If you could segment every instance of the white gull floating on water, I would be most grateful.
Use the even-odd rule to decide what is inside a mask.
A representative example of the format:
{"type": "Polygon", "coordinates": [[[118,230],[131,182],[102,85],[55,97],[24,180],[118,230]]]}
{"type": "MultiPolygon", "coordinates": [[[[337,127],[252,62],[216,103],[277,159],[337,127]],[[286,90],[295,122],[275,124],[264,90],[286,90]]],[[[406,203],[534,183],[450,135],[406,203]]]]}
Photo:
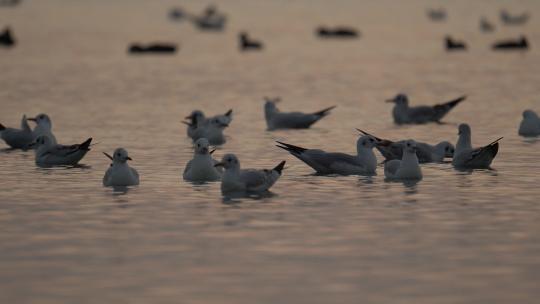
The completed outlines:
{"type": "Polygon", "coordinates": [[[467,124],[460,124],[458,128],[459,130],[459,136],[452,164],[457,168],[467,169],[484,168],[489,168],[498,151],[499,146],[498,141],[502,140],[502,137],[485,146],[478,148],[472,148],[471,139],[471,127],[467,124]]]}
{"type": "Polygon", "coordinates": [[[265,97],[265,103],[264,107],[266,123],[267,123],[268,130],[283,129],[291,128],[294,129],[308,128],[322,118],[328,115],[335,106],[330,107],[313,113],[291,112],[282,112],[277,108],[276,103],[280,102],[280,98],[276,98],[272,99],[265,97]]]}
{"type": "Polygon", "coordinates": [[[132,160],[129,156],[127,150],[121,148],[117,148],[114,152],[112,156],[104,152],[102,153],[113,161],[110,166],[107,170],[103,178],[103,185],[107,187],[119,187],[130,186],[139,184],[139,175],[136,169],[129,166],[127,162],[132,160]]]}
{"type": "Polygon", "coordinates": [[[444,103],[431,106],[415,106],[413,107],[409,106],[409,101],[407,95],[403,94],[398,94],[393,98],[386,101],[395,103],[392,114],[396,124],[422,124],[430,122],[438,122],[453,108],[462,101],[466,99],[466,96],[462,96],[456,99],[444,103]]]}
{"type": "Polygon", "coordinates": [[[530,137],[535,136],[539,136],[540,134],[540,119],[538,115],[532,110],[525,110],[522,115],[523,115],[523,118],[520,124],[518,132],[519,135],[524,136],[530,137]]]}
{"type": "Polygon", "coordinates": [[[386,162],[384,167],[385,177],[391,180],[419,180],[423,177],[419,163],[416,153],[416,142],[413,140],[406,140],[404,143],[403,155],[401,160],[394,159],[386,162]]]}
{"type": "Polygon", "coordinates": [[[24,150],[28,149],[34,138],[33,133],[27,121],[26,115],[23,115],[21,122],[21,129],[10,128],[3,126],[5,125],[0,124],[0,138],[4,140],[6,144],[15,149],[24,149],[24,150]]]}
{"type": "Polygon", "coordinates": [[[316,149],[308,149],[293,145],[277,141],[279,143],[278,147],[287,151],[292,155],[299,159],[315,170],[318,174],[361,175],[376,175],[377,159],[372,149],[376,146],[376,141],[372,136],[364,135],[357,140],[357,155],[351,155],[343,153],[331,153],[316,149]]]}
{"type": "Polygon", "coordinates": [[[36,127],[33,129],[33,133],[34,139],[44,135],[48,137],[52,144],[57,144],[57,142],[56,138],[52,132],[52,121],[48,115],[43,113],[42,113],[35,116],[37,117],[32,118],[28,118],[29,121],[33,121],[36,123],[36,127]]]}
{"type": "Polygon", "coordinates": [[[35,147],[35,161],[38,166],[48,167],[49,166],[76,165],[86,154],[90,150],[89,146],[93,138],[89,138],[81,144],[69,145],[61,145],[54,143],[47,135],[42,135],[37,137],[31,146],[35,147]]]}
{"type": "Polygon", "coordinates": [[[221,179],[222,172],[221,168],[214,167],[219,162],[211,157],[212,151],[209,150],[209,141],[205,138],[200,138],[195,142],[194,147],[194,154],[193,159],[189,161],[184,170],[183,175],[184,180],[199,182],[212,181],[216,181],[221,179]]]}
{"type": "Polygon", "coordinates": [[[223,156],[222,161],[216,164],[216,167],[221,166],[225,168],[222,178],[221,189],[223,193],[255,192],[256,193],[267,191],[280,177],[285,164],[285,161],[280,162],[277,166],[272,169],[264,169],[260,170],[254,169],[241,169],[238,158],[233,154],[227,154],[223,156]]]}

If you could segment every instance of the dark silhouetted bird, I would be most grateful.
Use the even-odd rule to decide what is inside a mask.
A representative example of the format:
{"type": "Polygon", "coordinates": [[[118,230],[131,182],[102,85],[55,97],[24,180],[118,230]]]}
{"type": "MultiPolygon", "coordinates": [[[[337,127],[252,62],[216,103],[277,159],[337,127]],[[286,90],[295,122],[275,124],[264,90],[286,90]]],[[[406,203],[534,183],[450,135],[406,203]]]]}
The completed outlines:
{"type": "Polygon", "coordinates": [[[516,40],[510,39],[497,42],[493,45],[493,49],[496,50],[526,50],[530,47],[529,46],[528,42],[525,36],[521,36],[520,38],[516,40]]]}
{"type": "Polygon", "coordinates": [[[462,50],[466,50],[466,45],[464,42],[455,40],[450,37],[451,36],[446,36],[445,39],[445,45],[447,50],[449,51],[462,50]]]}
{"type": "Polygon", "coordinates": [[[316,31],[316,35],[322,38],[357,38],[359,35],[356,29],[350,27],[338,26],[340,27],[330,28],[323,26],[319,26],[316,31]]]}
{"type": "Polygon", "coordinates": [[[12,47],[15,46],[16,42],[14,38],[13,37],[11,30],[9,27],[6,27],[4,31],[1,33],[0,34],[0,46],[8,47],[12,47]]]}
{"type": "Polygon", "coordinates": [[[264,47],[263,46],[262,42],[250,39],[247,33],[248,32],[241,32],[239,35],[239,47],[241,51],[254,50],[260,50],[264,47]]]}

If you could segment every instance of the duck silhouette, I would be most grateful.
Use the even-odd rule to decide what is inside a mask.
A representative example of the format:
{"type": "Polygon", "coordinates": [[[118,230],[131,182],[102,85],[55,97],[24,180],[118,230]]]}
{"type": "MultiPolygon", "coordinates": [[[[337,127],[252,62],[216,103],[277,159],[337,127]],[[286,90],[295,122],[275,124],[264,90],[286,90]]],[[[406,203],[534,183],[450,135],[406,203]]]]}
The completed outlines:
{"type": "Polygon", "coordinates": [[[241,32],[239,35],[239,47],[241,51],[254,50],[260,50],[264,47],[263,46],[262,42],[250,39],[247,32],[241,32]]]}
{"type": "Polygon", "coordinates": [[[503,40],[495,43],[493,46],[494,51],[495,50],[525,50],[529,48],[529,44],[528,41],[525,36],[521,36],[520,38],[516,40],[512,39],[503,40]]]}
{"type": "Polygon", "coordinates": [[[466,50],[466,45],[464,42],[453,39],[449,36],[446,36],[445,39],[445,44],[447,51],[466,50]]]}
{"type": "Polygon", "coordinates": [[[355,38],[359,36],[357,30],[351,27],[340,26],[333,28],[326,27],[324,26],[319,26],[316,31],[316,35],[322,38],[355,38]]]}
{"type": "Polygon", "coordinates": [[[175,53],[177,48],[177,45],[169,43],[154,43],[146,45],[143,45],[135,43],[129,47],[128,52],[128,53],[132,54],[155,53],[168,54],[175,53]]]}
{"type": "Polygon", "coordinates": [[[6,27],[2,33],[0,33],[0,46],[8,47],[12,47],[15,46],[16,42],[14,38],[13,37],[10,27],[6,27]]]}

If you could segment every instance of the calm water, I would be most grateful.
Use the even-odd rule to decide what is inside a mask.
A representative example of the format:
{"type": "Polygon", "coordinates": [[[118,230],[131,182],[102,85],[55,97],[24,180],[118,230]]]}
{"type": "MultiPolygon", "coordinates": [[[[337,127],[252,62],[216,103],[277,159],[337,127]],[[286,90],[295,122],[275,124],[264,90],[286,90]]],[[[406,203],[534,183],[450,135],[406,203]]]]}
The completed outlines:
{"type": "Polygon", "coordinates": [[[63,143],[78,143],[91,136],[99,144],[83,159],[84,168],[42,169],[35,167],[32,152],[0,152],[0,303],[530,303],[535,303],[540,295],[540,249],[539,160],[540,141],[526,141],[516,135],[522,109],[540,110],[540,53],[540,3],[536,1],[454,1],[446,4],[450,20],[437,24],[427,21],[424,8],[441,5],[440,1],[261,1],[241,0],[216,2],[231,18],[225,33],[198,33],[191,25],[167,21],[167,9],[177,4],[199,11],[205,4],[199,1],[26,1],[15,9],[0,9],[0,26],[11,24],[20,43],[14,50],[0,49],[0,123],[18,126],[21,115],[45,112],[52,117],[57,138],[63,143]],[[480,145],[505,136],[492,171],[457,172],[448,164],[423,165],[424,180],[412,185],[385,182],[381,167],[376,178],[312,176],[312,170],[273,145],[278,140],[335,151],[354,152],[358,127],[391,139],[413,138],[429,142],[457,139],[457,123],[471,123],[474,143],[480,145]],[[288,167],[268,198],[223,200],[217,183],[194,185],[181,181],[181,173],[192,152],[181,118],[197,107],[212,115],[233,108],[235,115],[227,144],[215,153],[236,152],[244,167],[271,167],[285,159],[288,167]],[[409,93],[412,104],[442,102],[466,93],[470,97],[447,116],[445,125],[394,127],[390,116],[391,106],[383,101],[400,91],[409,93]],[[284,110],[304,109],[314,111],[332,105],[338,106],[330,116],[306,131],[265,132],[262,96],[282,96],[284,110]],[[110,162],[100,153],[120,146],[128,149],[141,176],[141,185],[121,194],[101,186],[101,179],[110,162]],[[128,43],[155,41],[181,42],[181,50],[176,56],[126,56],[128,43]],[[312,34],[318,24],[346,24],[358,27],[364,36],[357,41],[319,41],[312,34]],[[494,39],[516,36],[528,33],[533,49],[526,53],[493,53],[488,47],[494,39]],[[240,54],[236,49],[236,33],[244,28],[269,46],[263,53],[240,54]],[[505,6],[518,13],[527,8],[534,16],[525,27],[503,28],[498,21],[498,10],[505,6]],[[442,50],[442,37],[448,32],[469,42],[469,52],[448,54],[442,50]],[[495,34],[479,33],[478,18],[484,14],[498,25],[495,34]]]}

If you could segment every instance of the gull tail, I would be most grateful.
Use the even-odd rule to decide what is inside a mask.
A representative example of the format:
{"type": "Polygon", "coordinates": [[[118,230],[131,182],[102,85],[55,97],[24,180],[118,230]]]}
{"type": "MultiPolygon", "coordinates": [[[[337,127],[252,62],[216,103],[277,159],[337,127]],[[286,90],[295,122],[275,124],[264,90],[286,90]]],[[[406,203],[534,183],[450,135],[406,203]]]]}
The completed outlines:
{"type": "Polygon", "coordinates": [[[319,116],[321,118],[331,113],[329,112],[337,106],[332,106],[330,107],[329,107],[320,111],[313,113],[313,115],[319,116]]]}
{"type": "Polygon", "coordinates": [[[480,154],[484,154],[485,153],[492,157],[493,158],[497,155],[499,146],[499,144],[498,142],[504,137],[501,137],[491,143],[481,148],[480,154]]]}
{"type": "Polygon", "coordinates": [[[276,146],[285,150],[293,154],[294,155],[299,155],[306,151],[308,149],[289,144],[277,141],[275,141],[281,145],[276,145],[276,146]]]}
{"type": "Polygon", "coordinates": [[[88,138],[88,139],[79,145],[78,149],[81,150],[91,150],[89,149],[92,139],[93,138],[88,138]]]}
{"type": "Polygon", "coordinates": [[[233,111],[233,109],[230,109],[223,115],[227,116],[231,116],[231,115],[233,111]]]}
{"type": "Polygon", "coordinates": [[[281,175],[283,169],[286,162],[287,161],[283,161],[281,162],[271,170],[278,172],[279,175],[281,175]]]}
{"type": "Polygon", "coordinates": [[[441,119],[451,110],[461,102],[465,100],[468,97],[464,95],[456,99],[447,102],[442,104],[435,105],[433,108],[435,110],[436,114],[436,120],[440,120],[441,119]]]}
{"type": "Polygon", "coordinates": [[[2,131],[6,129],[6,127],[0,123],[0,131],[2,131]]]}

